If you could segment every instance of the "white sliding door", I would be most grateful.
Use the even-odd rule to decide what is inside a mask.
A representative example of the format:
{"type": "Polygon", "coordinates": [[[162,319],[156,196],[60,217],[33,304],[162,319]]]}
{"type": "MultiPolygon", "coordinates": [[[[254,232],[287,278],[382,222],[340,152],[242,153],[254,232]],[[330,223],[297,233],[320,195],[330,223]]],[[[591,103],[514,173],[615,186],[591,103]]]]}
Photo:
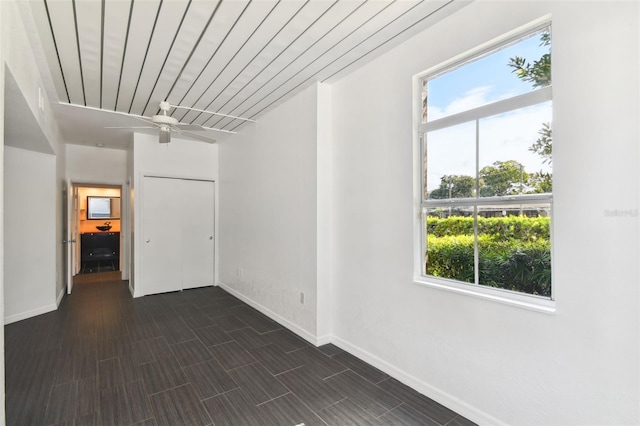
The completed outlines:
{"type": "Polygon", "coordinates": [[[141,276],[143,283],[142,288],[145,294],[153,294],[174,291],[182,289],[182,222],[181,218],[182,202],[182,181],[177,179],[171,179],[151,177],[145,177],[143,184],[143,200],[141,224],[143,229],[141,276]]]}
{"type": "Polygon", "coordinates": [[[214,182],[208,181],[153,177],[145,177],[142,190],[142,256],[141,273],[143,293],[147,295],[214,285],[214,182]]]}
{"type": "Polygon", "coordinates": [[[183,207],[182,212],[182,234],[183,242],[182,246],[183,284],[184,289],[197,287],[210,286],[214,284],[214,183],[210,181],[184,180],[182,186],[183,207]]]}

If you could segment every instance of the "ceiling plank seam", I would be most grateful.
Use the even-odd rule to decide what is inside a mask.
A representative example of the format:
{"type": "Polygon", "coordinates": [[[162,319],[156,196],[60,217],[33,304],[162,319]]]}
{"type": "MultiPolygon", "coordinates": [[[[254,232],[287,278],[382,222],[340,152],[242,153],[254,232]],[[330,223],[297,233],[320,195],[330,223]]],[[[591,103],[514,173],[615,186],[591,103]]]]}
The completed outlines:
{"type": "Polygon", "coordinates": [[[141,112],[142,116],[150,104],[151,98],[159,80],[162,73],[166,65],[168,59],[171,54],[173,47],[183,25],[185,19],[191,6],[192,0],[189,0],[181,19],[177,29],[174,35],[171,43],[163,62],[154,84],[150,92],[149,91],[149,96],[141,112]]]}
{"type": "MultiPolygon", "coordinates": [[[[379,49],[386,44],[393,41],[395,39],[422,22],[430,18],[437,13],[455,1],[451,0],[445,4],[439,7],[435,10],[424,17],[418,20],[393,36],[391,38],[385,39],[385,41],[373,48],[368,51],[354,60],[345,65],[338,70],[333,73],[322,80],[323,82],[330,79],[346,69],[359,61],[373,52],[379,49]]],[[[401,16],[395,19],[398,19],[403,16],[401,16]]]]}
{"type": "MultiPolygon", "coordinates": [[[[323,71],[360,46],[373,37],[420,5],[418,3],[377,30],[355,45],[338,57],[327,64],[321,69],[259,110],[249,116],[253,118],[279,101],[306,84],[323,71]]],[[[243,116],[249,111],[285,85],[283,83],[249,108],[239,114],[243,116]]],[[[391,5],[391,3],[385,7],[353,31],[347,35],[346,39],[369,22],[379,15],[391,5]]],[[[324,52],[313,61],[303,68],[298,71],[294,76],[299,74],[326,54],[330,50],[336,47],[339,43],[324,52]]],[[[378,45],[365,54],[360,57],[351,63],[356,62],[364,57],[372,51],[377,50],[387,42],[383,42],[382,44],[378,45]]],[[[245,123],[240,123],[229,130],[233,131],[245,123]]],[[[422,21],[423,19],[412,24],[410,28],[422,21]]],[[[223,126],[225,129],[227,126],[223,126]]]]}
{"type": "MultiPolygon", "coordinates": [[[[203,91],[203,94],[207,92],[220,76],[227,68],[233,61],[255,34],[262,26],[273,12],[277,6],[279,2],[279,0],[265,17],[261,21],[258,26],[256,26],[240,47],[234,54],[231,58],[219,72],[215,78],[211,82],[205,91],[203,91]]],[[[217,99],[221,92],[219,92],[210,103],[206,107],[202,108],[206,110],[213,104],[213,102],[217,99]]],[[[200,112],[191,122],[192,123],[202,115],[200,112]]],[[[205,120],[205,124],[206,123],[209,119],[205,120]]]]}
{"type": "Polygon", "coordinates": [[[101,0],[101,29],[100,52],[100,100],[99,102],[101,110],[103,106],[103,90],[104,68],[104,33],[105,11],[105,0],[101,0]]]}
{"type": "MultiPolygon", "coordinates": [[[[190,87],[185,93],[178,103],[180,105],[184,100],[194,86],[196,82],[200,77],[209,64],[213,59],[221,47],[227,39],[242,17],[248,8],[250,3],[247,3],[240,14],[224,37],[211,56],[198,75],[194,80],[190,87]]],[[[181,122],[187,114],[187,113],[183,114],[179,121],[181,122]]],[[[191,104],[195,106],[200,98],[191,104]]]]}
{"type": "Polygon", "coordinates": [[[142,64],[135,87],[129,108],[128,109],[128,113],[131,113],[131,111],[136,95],[144,68],[148,55],[150,46],[154,35],[157,23],[159,18],[163,3],[163,0],[160,0],[157,11],[149,38],[142,64]]]}
{"type": "MultiPolygon", "coordinates": [[[[196,42],[190,52],[182,67],[164,99],[168,100],[171,94],[177,83],[180,79],[186,67],[200,44],[212,21],[221,5],[223,0],[220,0],[211,14],[206,24],[196,42]]],[[[156,114],[160,112],[159,108],[156,114]]],[[[169,115],[173,115],[173,113],[169,115]]]]}
{"type": "MultiPolygon", "coordinates": [[[[266,69],[268,69],[271,64],[280,57],[293,42],[292,42],[276,56],[265,66],[244,85],[241,89],[228,99],[218,110],[219,111],[235,98],[247,87],[266,69]]],[[[245,68],[249,66],[253,61],[257,57],[272,43],[274,39],[282,33],[287,27],[300,13],[309,2],[309,0],[307,0],[296,12],[264,46],[256,55],[252,60],[248,62],[245,68]]],[[[217,123],[223,120],[222,118],[212,125],[212,127],[216,127],[217,123]]],[[[238,77],[242,73],[243,69],[234,79],[238,77]]]]}
{"type": "MultiPolygon", "coordinates": [[[[310,66],[317,62],[321,58],[356,32],[392,5],[392,3],[390,3],[380,10],[364,22],[355,28],[341,39],[339,42],[331,46],[321,53],[317,57],[295,73],[289,80],[281,84],[255,103],[249,108],[245,109],[243,113],[237,115],[243,115],[259,104],[281,88],[286,84],[290,82],[292,78],[297,76],[310,66]]],[[[366,3],[363,3],[350,13],[337,24],[335,25],[320,38],[310,46],[314,46],[320,41],[337,28],[342,23],[356,12],[361,7],[366,3]]],[[[298,60],[305,52],[302,52],[277,74],[272,77],[265,85],[265,86],[275,79],[282,72],[298,60]]],[[[308,79],[288,91],[282,96],[275,101],[269,104],[270,105],[284,97],[302,85],[307,83],[308,79]]],[[[246,100],[238,105],[232,112],[236,110],[247,101],[246,100]]],[[[233,123],[233,120],[221,127],[225,128],[233,123]]],[[[238,123],[235,128],[240,126],[245,123],[238,123]]],[[[249,97],[246,97],[248,101],[257,91],[249,97]]],[[[251,117],[251,118],[260,113],[264,108],[251,117]]]]}
{"type": "MultiPolygon", "coordinates": [[[[236,81],[236,80],[262,53],[271,43],[286,27],[298,14],[304,5],[299,9],[297,10],[295,14],[290,17],[287,21],[263,46],[245,65],[229,82],[219,93],[214,100],[215,101],[221,93],[224,93],[231,84],[236,81]]],[[[225,103],[218,108],[218,112],[222,110],[234,97],[230,97],[225,103]]],[[[259,73],[251,79],[248,84],[252,82],[256,78],[259,73]]],[[[247,86],[245,85],[236,93],[239,93],[247,86]]],[[[204,126],[207,121],[211,120],[213,117],[203,123],[204,126]]]]}
{"type": "Polygon", "coordinates": [[[118,83],[117,90],[114,107],[114,111],[117,111],[118,102],[120,91],[125,60],[126,56],[131,24],[132,16],[134,5],[135,0],[131,0],[130,8],[129,11],[127,27],[126,31],[125,40],[123,51],[121,64],[120,71],[118,79],[118,83]]]}
{"type": "Polygon", "coordinates": [[[55,49],[57,59],[65,90],[65,93],[67,98],[67,102],[71,102],[67,85],[67,83],[64,72],[56,39],[51,19],[51,17],[48,5],[47,0],[44,0],[44,4],[48,22],[51,33],[51,35],[55,49]]]}
{"type": "Polygon", "coordinates": [[[81,84],[82,89],[84,106],[87,106],[84,80],[82,60],[80,48],[79,34],[77,17],[76,2],[75,0],[72,0],[72,5],[74,21],[76,40],[78,59],[79,63],[81,84]]]}
{"type": "MultiPolygon", "coordinates": [[[[249,81],[245,87],[248,87],[250,83],[254,81],[260,74],[267,69],[283,54],[306,33],[324,16],[328,13],[330,9],[336,5],[336,2],[335,2],[327,9],[309,25],[283,49],[282,49],[280,53],[270,61],[268,65],[263,68],[260,72],[249,81]]],[[[263,87],[276,76],[279,75],[282,70],[281,70],[266,83],[260,86],[263,87]]],[[[241,105],[252,96],[257,92],[254,93],[246,97],[245,101],[240,104],[241,105]]],[[[222,118],[215,123],[211,126],[216,127],[219,122],[223,120],[222,118]]],[[[229,101],[236,97],[244,88],[235,94],[233,98],[229,100],[229,101]]],[[[240,106],[237,106],[228,113],[231,113],[236,110],[240,106]]],[[[226,127],[230,123],[226,123],[222,128],[226,127]]],[[[308,0],[305,4],[305,6],[310,3],[308,0]]],[[[287,69],[286,65],[283,69],[287,69]]]]}

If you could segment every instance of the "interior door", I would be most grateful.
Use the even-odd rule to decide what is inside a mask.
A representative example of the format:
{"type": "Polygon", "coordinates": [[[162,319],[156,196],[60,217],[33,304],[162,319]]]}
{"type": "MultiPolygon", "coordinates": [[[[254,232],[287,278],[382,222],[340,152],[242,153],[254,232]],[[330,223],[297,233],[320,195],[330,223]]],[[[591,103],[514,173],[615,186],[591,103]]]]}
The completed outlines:
{"type": "Polygon", "coordinates": [[[80,217],[78,193],[78,187],[75,185],[72,186],[71,200],[69,205],[71,236],[70,242],[71,264],[71,281],[73,277],[79,273],[81,267],[80,256],[80,244],[76,243],[79,241],[79,223],[80,217]]]}
{"type": "Polygon", "coordinates": [[[181,202],[182,180],[152,177],[144,177],[142,196],[142,239],[141,287],[144,294],[153,294],[174,291],[182,289],[182,274],[181,243],[182,239],[181,202]]]}
{"type": "Polygon", "coordinates": [[[214,285],[214,182],[210,181],[188,180],[182,180],[182,260],[183,270],[182,285],[184,289],[214,285]]]}
{"type": "Polygon", "coordinates": [[[63,279],[67,289],[67,293],[71,294],[73,285],[72,262],[72,248],[73,246],[71,242],[72,238],[70,213],[72,206],[72,188],[69,181],[64,181],[63,186],[62,213],[62,241],[63,247],[62,251],[63,255],[63,279]]]}

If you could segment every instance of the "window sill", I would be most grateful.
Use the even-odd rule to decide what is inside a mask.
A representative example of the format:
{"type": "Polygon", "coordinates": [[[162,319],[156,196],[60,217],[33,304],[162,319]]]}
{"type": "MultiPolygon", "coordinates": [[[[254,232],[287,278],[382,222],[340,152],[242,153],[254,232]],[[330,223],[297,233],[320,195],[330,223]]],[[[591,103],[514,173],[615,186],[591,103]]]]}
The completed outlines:
{"type": "Polygon", "coordinates": [[[471,284],[469,285],[462,283],[430,277],[419,276],[414,278],[415,284],[463,295],[508,305],[520,308],[548,314],[554,314],[556,310],[556,305],[554,300],[522,294],[515,293],[510,291],[478,286],[471,284]]]}

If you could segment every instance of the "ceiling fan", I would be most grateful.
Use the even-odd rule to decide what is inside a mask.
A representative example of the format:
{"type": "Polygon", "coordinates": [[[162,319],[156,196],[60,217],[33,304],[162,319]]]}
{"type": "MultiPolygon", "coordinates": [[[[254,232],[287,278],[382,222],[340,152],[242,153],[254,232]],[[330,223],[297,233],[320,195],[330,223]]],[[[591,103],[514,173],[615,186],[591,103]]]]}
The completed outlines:
{"type": "Polygon", "coordinates": [[[200,126],[202,125],[181,123],[175,118],[168,114],[171,108],[191,110],[212,115],[217,115],[250,122],[255,122],[255,120],[188,107],[172,105],[165,101],[159,103],[160,113],[151,117],[144,117],[131,114],[126,114],[132,117],[154,126],[132,127],[104,127],[112,129],[159,129],[159,143],[169,143],[171,140],[171,133],[184,134],[198,140],[209,143],[215,143],[216,139],[194,132],[199,131],[213,130],[228,133],[237,133],[229,130],[200,126]]]}

